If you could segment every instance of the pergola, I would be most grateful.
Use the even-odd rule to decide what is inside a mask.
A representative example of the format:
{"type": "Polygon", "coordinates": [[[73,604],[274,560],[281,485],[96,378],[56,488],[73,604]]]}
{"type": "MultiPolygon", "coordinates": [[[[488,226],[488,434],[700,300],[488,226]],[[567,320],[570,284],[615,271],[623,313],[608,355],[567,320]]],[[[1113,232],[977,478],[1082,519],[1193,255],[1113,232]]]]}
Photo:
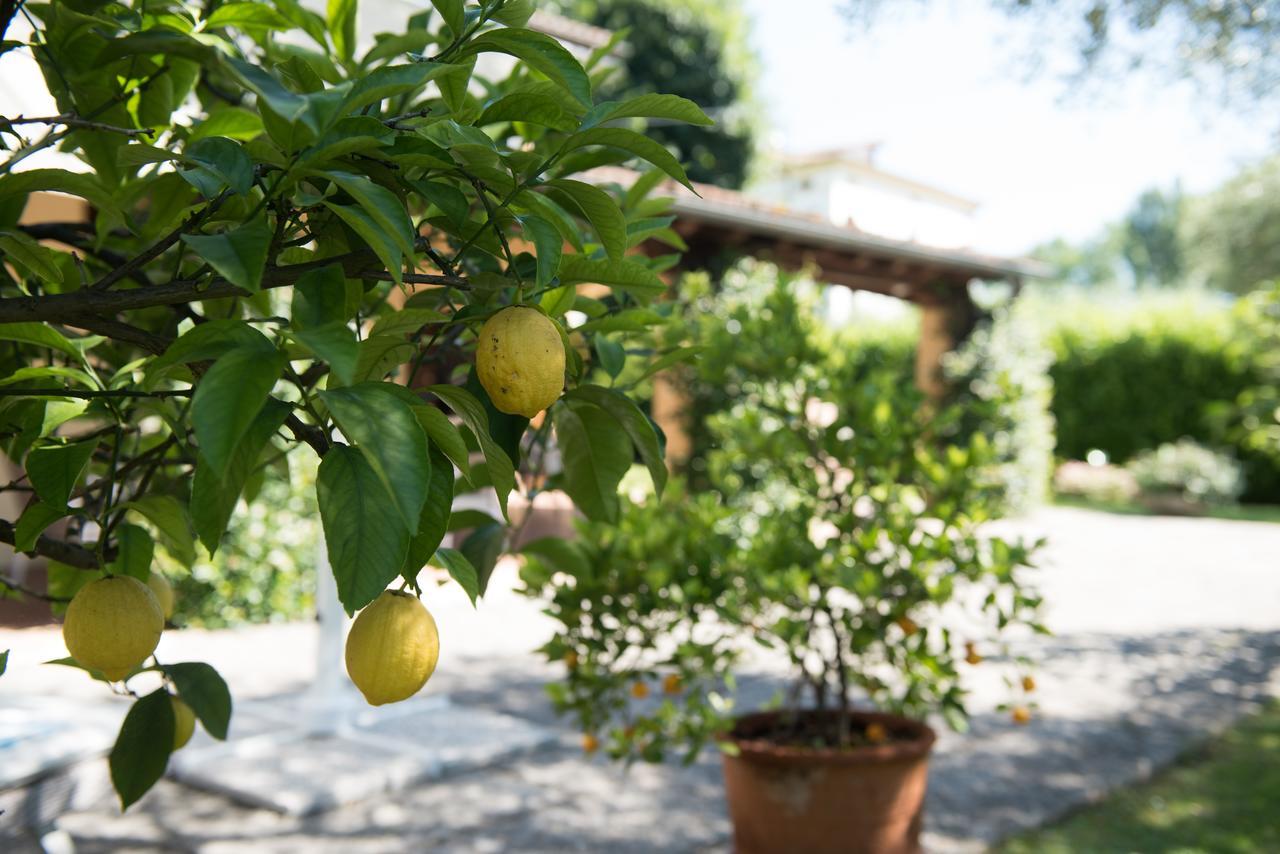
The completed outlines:
{"type": "MultiPolygon", "coordinates": [[[[944,392],[941,357],[962,342],[972,329],[978,315],[967,288],[971,281],[1006,281],[1019,288],[1024,279],[1045,275],[1043,266],[1032,260],[994,257],[963,249],[943,248],[879,237],[851,226],[838,226],[821,217],[762,202],[743,193],[695,183],[697,194],[673,181],[665,181],[655,193],[673,197],[674,229],[689,245],[672,274],[707,269],[727,256],[750,256],[769,260],[788,270],[807,270],[820,282],[897,297],[915,303],[921,310],[920,338],[916,356],[915,379],[921,389],[934,397],[944,392]]],[[[668,453],[676,463],[689,451],[682,423],[687,404],[671,384],[659,383],[653,402],[653,416],[668,434],[668,453]]],[[[626,168],[604,167],[592,172],[594,182],[629,187],[639,174],[626,168]]],[[[669,248],[651,241],[639,247],[649,254],[666,254],[669,248]]]]}

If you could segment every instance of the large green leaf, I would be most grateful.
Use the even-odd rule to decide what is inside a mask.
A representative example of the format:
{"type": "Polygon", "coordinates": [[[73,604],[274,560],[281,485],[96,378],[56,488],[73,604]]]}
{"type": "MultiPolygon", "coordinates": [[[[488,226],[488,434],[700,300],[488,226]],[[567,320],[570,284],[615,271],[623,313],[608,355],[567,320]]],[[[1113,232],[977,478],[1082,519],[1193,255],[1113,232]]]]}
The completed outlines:
{"type": "Polygon", "coordinates": [[[563,107],[557,98],[539,92],[519,91],[500,98],[487,106],[475,124],[480,127],[501,122],[524,122],[563,131],[570,131],[576,128],[578,124],[574,116],[563,107]]]}
{"type": "Polygon", "coordinates": [[[413,224],[402,201],[391,191],[365,177],[342,172],[330,171],[322,174],[337,184],[353,198],[364,212],[371,218],[406,256],[412,256],[414,252],[415,234],[413,224]]]}
{"type": "Polygon", "coordinates": [[[239,194],[246,194],[253,185],[254,171],[252,162],[239,143],[221,136],[207,136],[189,145],[184,153],[187,160],[195,164],[192,168],[180,170],[182,177],[209,199],[216,197],[225,187],[239,194]]]}
{"type": "Polygon", "coordinates": [[[277,352],[267,353],[255,347],[233,349],[220,357],[198,383],[192,402],[192,422],[201,453],[220,477],[228,470],[235,448],[263,407],[272,388],[282,373],[283,359],[277,352]]]}
{"type": "Polygon", "coordinates": [[[265,219],[260,217],[252,221],[225,232],[209,235],[183,235],[181,240],[231,283],[253,293],[259,290],[273,234],[265,219]]]}
{"type": "Polygon", "coordinates": [[[438,77],[457,72],[453,65],[428,62],[418,62],[413,64],[384,66],[362,74],[355,82],[343,105],[343,111],[348,114],[380,100],[412,93],[438,77]]]}
{"type": "Polygon", "coordinates": [[[327,9],[327,28],[332,37],[338,56],[346,62],[352,59],[356,45],[357,0],[328,0],[327,9]]]}
{"type": "Polygon", "coordinates": [[[291,324],[294,329],[303,329],[344,322],[348,319],[346,311],[346,280],[341,266],[337,263],[306,273],[294,284],[291,307],[291,324]]]}
{"type": "Polygon", "coordinates": [[[14,550],[20,552],[32,552],[40,535],[52,524],[67,515],[69,511],[63,506],[56,506],[38,501],[28,505],[19,518],[15,528],[15,537],[14,550]]]}
{"type": "Polygon", "coordinates": [[[128,523],[117,525],[115,537],[117,549],[116,557],[107,568],[113,573],[131,576],[144,582],[149,578],[154,556],[154,542],[147,530],[139,526],[128,523]]]}
{"type": "Polygon", "coordinates": [[[464,10],[465,0],[431,0],[432,6],[437,10],[455,38],[461,37],[465,24],[465,14],[464,10]]]}
{"type": "Polygon", "coordinates": [[[212,666],[203,662],[183,662],[174,664],[162,665],[162,670],[173,681],[180,699],[188,705],[209,734],[222,741],[227,737],[232,711],[232,699],[226,683],[212,666]]]}
{"type": "Polygon", "coordinates": [[[387,237],[382,228],[363,208],[352,205],[340,205],[325,201],[324,205],[341,219],[369,246],[382,262],[397,284],[402,283],[402,273],[403,253],[395,241],[387,237]]]}
{"type": "Polygon", "coordinates": [[[355,381],[380,380],[393,370],[411,359],[417,351],[414,345],[406,341],[403,336],[378,334],[359,341],[359,357],[355,374],[355,381]]]}
{"type": "Polygon", "coordinates": [[[416,534],[431,472],[426,435],[410,407],[396,395],[383,390],[383,384],[368,382],[353,386],[325,391],[319,395],[343,433],[363,454],[393,500],[396,509],[411,535],[416,534]]]}
{"type": "Polygon", "coordinates": [[[0,175],[0,200],[15,195],[26,195],[38,192],[53,192],[71,194],[85,199],[104,211],[119,214],[120,210],[113,196],[96,176],[54,168],[44,168],[0,175]]]}
{"type": "Polygon", "coordinates": [[[486,461],[486,466],[504,516],[507,516],[507,497],[515,487],[514,467],[510,458],[490,434],[488,419],[484,406],[471,394],[464,389],[448,385],[434,385],[428,389],[459,416],[477,438],[486,461]]]}
{"type": "Polygon", "coordinates": [[[158,357],[147,366],[148,377],[152,379],[161,376],[165,369],[177,364],[208,361],[215,359],[233,350],[240,349],[255,350],[267,357],[275,352],[274,346],[267,337],[244,321],[232,319],[218,319],[196,325],[178,338],[158,357]]]}
{"type": "MultiPolygon", "coordinates": [[[[483,596],[497,562],[501,556],[506,542],[506,527],[497,523],[491,523],[475,529],[462,543],[459,551],[475,570],[478,582],[477,587],[478,595],[483,596]]],[[[453,573],[453,568],[446,567],[459,582],[463,584],[463,579],[453,573]]]]}
{"type": "Polygon", "coordinates": [[[450,317],[432,309],[407,307],[385,314],[378,318],[369,332],[370,337],[381,335],[398,336],[407,336],[416,333],[424,326],[430,324],[439,324],[452,322],[450,317]]]}
{"type": "Polygon", "coordinates": [[[518,218],[525,233],[531,239],[536,251],[536,286],[542,288],[549,284],[558,272],[563,252],[563,240],[558,230],[549,221],[533,215],[526,215],[518,218]]]}
{"type": "Polygon", "coordinates": [[[291,333],[292,337],[304,345],[320,359],[328,363],[333,373],[345,384],[353,383],[359,357],[359,346],[355,335],[345,323],[334,322],[328,324],[300,330],[291,333]]]}
{"type": "Polygon", "coordinates": [[[549,184],[564,194],[576,205],[595,230],[610,259],[616,261],[621,260],[626,250],[627,240],[627,223],[624,215],[610,194],[593,185],[566,179],[559,179],[549,184]]]}
{"type": "Polygon", "coordinates": [[[583,385],[567,393],[566,397],[573,400],[581,400],[591,404],[613,417],[626,433],[648,469],[658,495],[662,493],[666,484],[668,474],[657,433],[650,421],[630,398],[617,391],[594,385],[583,385]]]}
{"type": "Polygon", "coordinates": [[[29,480],[41,499],[53,507],[66,508],[70,496],[85,468],[97,444],[94,440],[69,444],[47,445],[30,451],[25,462],[25,467],[29,480]]]}
{"type": "Polygon", "coordinates": [[[641,262],[628,260],[597,259],[571,253],[563,256],[560,264],[559,277],[562,284],[594,283],[606,285],[612,288],[651,298],[666,292],[667,286],[659,276],[641,262]]]}
{"type": "Polygon", "coordinates": [[[414,407],[414,412],[430,439],[433,448],[441,450],[458,469],[466,480],[471,481],[469,453],[460,431],[441,410],[423,403],[414,407]]]}
{"type": "Polygon", "coordinates": [[[343,445],[335,445],[324,456],[318,471],[317,494],[329,558],[337,584],[339,598],[349,615],[365,606],[380,594],[396,578],[404,564],[410,536],[390,495],[364,455],[357,450],[343,445]]]}
{"type": "Polygon", "coordinates": [[[646,160],[690,189],[694,189],[682,165],[663,145],[644,135],[628,129],[627,128],[595,128],[574,134],[565,144],[566,150],[592,145],[602,145],[620,149],[646,160]]]}
{"type": "Polygon", "coordinates": [[[463,552],[449,548],[442,548],[435,552],[432,562],[441,566],[447,570],[452,578],[461,586],[468,596],[474,607],[481,592],[479,574],[475,567],[463,552]]]}
{"type": "Polygon", "coordinates": [[[508,28],[485,32],[468,43],[464,50],[464,55],[473,55],[484,52],[501,52],[521,59],[529,66],[565,88],[578,101],[588,107],[592,105],[591,86],[588,75],[574,56],[554,38],[546,34],[523,28],[508,28]]]}
{"type": "Polygon", "coordinates": [[[0,252],[11,261],[46,283],[60,283],[63,278],[57,266],[56,261],[60,254],[21,232],[0,232],[0,252]]]}
{"type": "Polygon", "coordinates": [[[430,450],[431,472],[427,497],[422,509],[417,532],[411,539],[402,575],[407,579],[414,580],[436,551],[448,530],[452,507],[454,484],[454,469],[448,458],[434,445],[430,450]]]}
{"type": "Polygon", "coordinates": [[[564,488],[579,509],[590,519],[597,521],[615,522],[619,514],[618,485],[630,466],[633,458],[631,442],[616,420],[599,408],[588,405],[560,405],[553,409],[557,443],[562,455],[564,488]]]}
{"type": "Polygon", "coordinates": [[[264,28],[278,30],[289,30],[292,26],[291,22],[267,4],[258,2],[234,2],[219,7],[207,18],[205,29],[211,29],[225,27],[233,27],[245,29],[264,28]]]}
{"type": "Polygon", "coordinates": [[[248,477],[254,470],[270,438],[291,412],[291,407],[284,402],[269,398],[240,440],[224,472],[219,475],[202,455],[198,459],[192,482],[190,510],[196,532],[210,554],[216,552],[248,477]]]}
{"type": "Polygon", "coordinates": [[[582,126],[584,130],[609,121],[626,117],[658,118],[704,126],[715,124],[693,101],[672,94],[645,94],[620,102],[609,101],[598,104],[583,119],[582,126]]]}
{"type": "Polygon", "coordinates": [[[263,122],[259,115],[242,107],[227,105],[222,105],[211,110],[205,119],[194,126],[190,137],[191,141],[213,136],[218,136],[245,141],[253,139],[263,132],[263,122]]]}
{"type": "Polygon", "coordinates": [[[46,324],[36,322],[0,323],[0,340],[20,342],[48,348],[64,353],[82,361],[83,354],[80,348],[71,340],[46,324]]]}
{"type": "Polygon", "coordinates": [[[258,95],[259,99],[284,121],[291,124],[300,122],[307,126],[313,133],[318,133],[320,129],[317,117],[311,109],[311,105],[307,98],[289,90],[268,72],[257,66],[242,60],[231,58],[226,63],[243,85],[258,95]]]}
{"type": "Polygon", "coordinates": [[[150,521],[156,528],[173,557],[189,568],[194,563],[196,555],[192,523],[186,507],[176,498],[170,495],[152,493],[127,502],[122,507],[135,511],[150,521]]]}
{"type": "Polygon", "coordinates": [[[111,779],[121,802],[122,809],[126,809],[144,795],[165,773],[174,742],[175,718],[171,699],[166,689],[162,687],[136,701],[126,715],[109,757],[111,779]]]}

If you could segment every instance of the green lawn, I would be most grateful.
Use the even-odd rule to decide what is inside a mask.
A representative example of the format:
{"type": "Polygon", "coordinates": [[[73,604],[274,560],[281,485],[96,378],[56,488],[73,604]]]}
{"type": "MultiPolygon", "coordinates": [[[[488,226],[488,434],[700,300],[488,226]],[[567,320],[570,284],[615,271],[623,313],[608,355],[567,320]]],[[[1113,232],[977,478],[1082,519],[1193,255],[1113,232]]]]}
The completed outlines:
{"type": "MultiPolygon", "coordinates": [[[[1280,523],[1280,505],[1236,505],[1210,508],[1206,513],[1207,517],[1241,521],[1250,521],[1280,523]]],[[[1153,515],[1149,509],[1136,503],[1099,501],[1071,496],[1056,496],[1053,500],[1057,505],[1130,515],[1153,515]]]]}
{"type": "Polygon", "coordinates": [[[1046,829],[1010,840],[999,849],[1004,854],[1102,852],[1166,852],[1218,854],[1222,852],[1280,852],[1280,702],[1244,721],[1207,746],[1192,753],[1148,783],[1114,793],[1102,803],[1083,810],[1046,829]]]}

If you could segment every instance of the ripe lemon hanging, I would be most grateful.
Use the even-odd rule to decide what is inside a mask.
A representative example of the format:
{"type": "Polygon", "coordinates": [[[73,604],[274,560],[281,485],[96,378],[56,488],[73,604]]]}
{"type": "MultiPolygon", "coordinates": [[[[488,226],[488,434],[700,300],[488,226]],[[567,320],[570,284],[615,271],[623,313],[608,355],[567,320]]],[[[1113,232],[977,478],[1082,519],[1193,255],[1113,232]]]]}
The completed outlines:
{"type": "Polygon", "coordinates": [[[439,653],[439,634],[433,617],[416,597],[404,592],[384,591],[377,599],[360,612],[353,624],[347,639],[345,657],[348,675],[370,704],[376,706],[407,699],[423,687],[435,669],[439,653]]]}
{"type": "Polygon", "coordinates": [[[165,576],[152,570],[148,578],[147,585],[154,595],[160,605],[163,616],[166,621],[170,619],[174,613],[175,595],[172,586],[165,576]]]}
{"type": "Polygon", "coordinates": [[[178,697],[170,695],[174,716],[174,738],[173,751],[179,750],[187,744],[193,735],[195,724],[195,718],[194,713],[189,706],[178,697]]]}
{"type": "Polygon", "coordinates": [[[566,355],[559,331],[552,320],[537,310],[522,306],[512,306],[504,309],[491,316],[482,327],[477,345],[476,366],[480,382],[499,411],[531,418],[555,402],[563,390],[566,355]]]}
{"type": "Polygon", "coordinates": [[[72,657],[83,666],[102,671],[109,680],[116,681],[123,679],[155,650],[164,626],[164,616],[156,597],[145,584],[130,576],[112,576],[93,581],[78,591],[67,608],[63,629],[64,640],[72,657]]]}

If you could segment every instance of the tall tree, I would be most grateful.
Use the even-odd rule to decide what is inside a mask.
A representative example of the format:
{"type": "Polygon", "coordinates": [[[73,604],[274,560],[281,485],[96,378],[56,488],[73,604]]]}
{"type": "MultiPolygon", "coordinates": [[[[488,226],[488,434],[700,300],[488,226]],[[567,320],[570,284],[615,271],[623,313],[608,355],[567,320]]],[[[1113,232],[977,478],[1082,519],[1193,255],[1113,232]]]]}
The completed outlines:
{"type": "Polygon", "coordinates": [[[620,73],[603,81],[597,89],[602,97],[620,100],[642,92],[656,90],[679,95],[700,104],[717,121],[714,127],[694,127],[650,122],[648,134],[669,147],[686,166],[691,179],[730,188],[741,187],[748,175],[756,142],[750,103],[752,61],[746,39],[747,27],[740,0],[677,2],[670,0],[559,0],[554,4],[565,14],[616,32],[626,31],[620,73]]]}
{"type": "Polygon", "coordinates": [[[1183,239],[1192,272],[1208,286],[1235,293],[1247,293],[1268,279],[1280,279],[1280,157],[1273,157],[1244,170],[1221,187],[1191,204],[1183,239]]]}
{"type": "Polygon", "coordinates": [[[1144,192],[1126,218],[1122,230],[1122,253],[1133,274],[1135,282],[1140,285],[1152,284],[1169,285],[1179,281],[1183,272],[1183,252],[1179,237],[1179,229],[1183,207],[1181,193],[1176,189],[1168,194],[1153,188],[1144,192]]]}

